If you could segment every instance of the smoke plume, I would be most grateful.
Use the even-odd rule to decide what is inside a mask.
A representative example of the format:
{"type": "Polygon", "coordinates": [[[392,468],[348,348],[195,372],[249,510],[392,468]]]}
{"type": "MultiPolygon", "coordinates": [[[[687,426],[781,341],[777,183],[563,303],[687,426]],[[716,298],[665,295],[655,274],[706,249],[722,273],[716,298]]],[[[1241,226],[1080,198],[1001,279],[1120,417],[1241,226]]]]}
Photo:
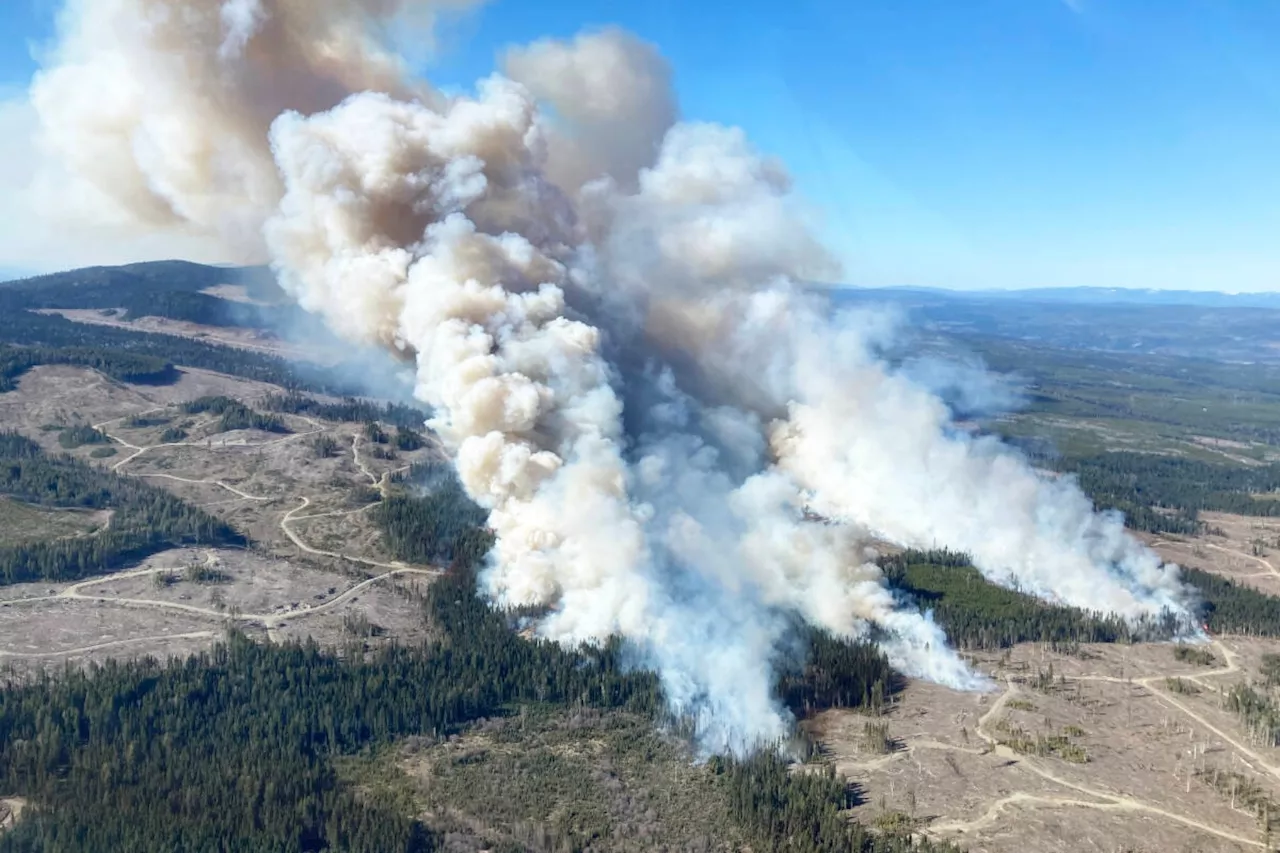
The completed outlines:
{"type": "Polygon", "coordinates": [[[33,91],[51,149],[138,219],[217,233],[233,247],[265,250],[285,288],[347,340],[389,348],[414,359],[417,397],[429,405],[467,493],[486,509],[498,540],[481,581],[498,605],[543,605],[540,634],[570,644],[619,634],[660,675],[675,710],[695,716],[707,748],[741,750],[787,731],[772,686],[797,618],[845,637],[874,636],[902,671],[961,688],[981,687],[929,618],[897,599],[874,564],[874,540],[966,550],[990,579],[1054,600],[1140,619],[1167,610],[1187,618],[1190,600],[1177,572],[1125,534],[1118,518],[1097,514],[1070,480],[1045,480],[1005,447],[958,432],[943,401],[878,356],[892,331],[876,314],[834,312],[800,281],[836,271],[812,235],[783,165],[757,153],[738,129],[679,120],[668,67],[653,47],[615,29],[510,50],[502,68],[465,96],[444,97],[413,76],[380,35],[394,16],[431,14],[430,4],[379,0],[73,0],[64,14],[61,43],[33,91]]]}

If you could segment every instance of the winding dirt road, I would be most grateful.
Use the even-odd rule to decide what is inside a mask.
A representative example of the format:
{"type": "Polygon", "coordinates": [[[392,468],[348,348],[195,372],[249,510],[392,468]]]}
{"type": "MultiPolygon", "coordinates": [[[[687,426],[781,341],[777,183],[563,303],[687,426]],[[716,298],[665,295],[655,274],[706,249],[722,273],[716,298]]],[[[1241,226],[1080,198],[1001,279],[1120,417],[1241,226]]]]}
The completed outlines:
{"type": "MultiPolygon", "coordinates": [[[[932,836],[971,833],[994,824],[1006,808],[1015,805],[1056,808],[1088,808],[1106,811],[1137,812],[1150,814],[1250,847],[1265,847],[1262,842],[1194,819],[1124,795],[1096,789],[1061,778],[1033,757],[1019,753],[1000,743],[987,730],[988,724],[1018,692],[1018,686],[1006,679],[1006,689],[978,721],[974,731],[989,745],[992,753],[1050,782],[1091,798],[1092,801],[1068,797],[1054,797],[1018,792],[994,801],[984,813],[975,819],[940,822],[929,826],[923,833],[932,836]]],[[[1169,675],[1160,674],[1137,679],[1128,679],[1110,676],[1067,676],[1068,680],[1109,682],[1140,685],[1253,759],[1269,773],[1280,779],[1280,771],[1252,750],[1205,721],[1198,713],[1156,686],[1169,675]]],[[[1219,641],[1214,644],[1223,654],[1226,664],[1223,668],[1191,676],[1181,674],[1182,678],[1198,682],[1205,678],[1239,672],[1235,654],[1219,641]]],[[[967,752],[972,750],[930,742],[934,746],[967,752]]]]}
{"type": "MultiPolygon", "coordinates": [[[[148,598],[127,598],[92,594],[92,588],[116,581],[142,576],[181,571],[181,567],[152,567],[122,571],[73,583],[56,594],[0,601],[4,606],[22,606],[52,601],[88,601],[126,607],[145,608],[183,613],[216,620],[261,625],[274,640],[273,631],[285,623],[311,617],[341,606],[374,584],[401,575],[441,576],[443,570],[409,565],[402,562],[383,562],[313,547],[291,529],[290,523],[307,519],[358,513],[369,508],[298,515],[312,503],[305,495],[298,506],[283,514],[279,522],[280,531],[304,553],[357,563],[383,570],[380,574],[364,579],[328,601],[287,611],[267,613],[245,613],[148,598]]],[[[181,639],[207,639],[216,636],[211,630],[106,641],[87,646],[51,652],[32,653],[0,648],[0,658],[57,658],[131,644],[181,639]]],[[[116,471],[143,454],[156,448],[180,446],[205,447],[204,443],[188,441],[139,446],[107,431],[107,426],[130,417],[166,410],[171,407],[158,407],[93,425],[114,441],[134,452],[112,465],[111,470],[116,471]]],[[[231,493],[236,499],[265,503],[279,501],[278,497],[254,495],[218,479],[196,479],[161,473],[144,473],[135,476],[200,485],[211,485],[231,493]]],[[[356,465],[386,497],[392,471],[378,478],[359,457],[360,435],[353,436],[352,450],[356,465]]],[[[269,446],[324,431],[324,427],[313,419],[297,415],[316,429],[265,442],[227,446],[255,448],[269,446]]],[[[212,551],[206,551],[206,565],[212,565],[216,559],[212,551]]]]}

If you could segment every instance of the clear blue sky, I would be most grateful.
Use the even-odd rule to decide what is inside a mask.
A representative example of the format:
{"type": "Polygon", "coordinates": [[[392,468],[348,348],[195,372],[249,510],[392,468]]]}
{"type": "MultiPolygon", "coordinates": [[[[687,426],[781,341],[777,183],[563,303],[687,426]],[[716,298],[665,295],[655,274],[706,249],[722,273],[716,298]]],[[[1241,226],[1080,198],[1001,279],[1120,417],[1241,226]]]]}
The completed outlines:
{"type": "MultiPolygon", "coordinates": [[[[846,280],[863,285],[907,284],[964,288],[1081,285],[1280,291],[1280,0],[793,0],[789,3],[653,0],[495,0],[457,25],[430,75],[439,83],[464,86],[491,69],[501,47],[545,35],[568,36],[585,26],[617,23],[658,44],[673,65],[684,116],[742,125],[761,147],[789,163],[801,191],[824,213],[826,238],[846,263],[846,280]]],[[[27,43],[47,36],[54,0],[8,0],[0,5],[0,87],[20,90],[33,69],[27,43]]]]}

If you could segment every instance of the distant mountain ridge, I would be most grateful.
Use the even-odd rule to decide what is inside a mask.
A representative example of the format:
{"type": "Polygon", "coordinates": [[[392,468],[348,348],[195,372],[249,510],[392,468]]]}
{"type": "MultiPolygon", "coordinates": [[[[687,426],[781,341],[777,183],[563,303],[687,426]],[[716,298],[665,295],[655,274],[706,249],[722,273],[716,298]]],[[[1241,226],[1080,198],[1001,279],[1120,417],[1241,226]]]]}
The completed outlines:
{"type": "MultiPolygon", "coordinates": [[[[813,288],[828,292],[838,301],[848,298],[858,300],[882,299],[889,302],[909,302],[916,299],[954,301],[990,301],[1084,305],[1182,306],[1213,308],[1256,308],[1280,310],[1280,292],[1237,292],[1115,288],[1085,286],[1052,288],[964,290],[907,286],[874,288],[834,284],[812,284],[813,288]]],[[[273,277],[267,267],[215,266],[179,260],[160,260],[116,266],[94,266],[24,277],[9,276],[0,268],[0,287],[19,286],[106,286],[126,280],[151,282],[161,289],[197,289],[225,281],[263,285],[273,277]]]]}
{"type": "Polygon", "coordinates": [[[1259,308],[1280,310],[1280,292],[1235,292],[1088,287],[1035,288],[1019,290],[975,290],[967,291],[938,288],[910,287],[867,288],[843,285],[832,285],[825,288],[837,294],[878,295],[895,302],[909,299],[912,295],[969,301],[996,301],[1085,305],[1180,306],[1214,308],[1259,308]]]}
{"type": "MultiPolygon", "coordinates": [[[[895,305],[915,333],[945,338],[1003,338],[1063,349],[1181,357],[1231,363],[1280,363],[1280,293],[1235,294],[1185,291],[1128,290],[1117,288],[1053,288],[1018,291],[953,291],[923,288],[859,288],[811,284],[812,289],[827,294],[835,306],[895,305]]],[[[267,267],[216,267],[178,261],[162,261],[115,267],[91,267],[0,284],[0,312],[49,308],[125,309],[127,316],[157,315],[204,324],[302,328],[320,322],[290,302],[267,267]],[[205,292],[216,285],[240,284],[261,307],[229,302],[205,292]]]]}

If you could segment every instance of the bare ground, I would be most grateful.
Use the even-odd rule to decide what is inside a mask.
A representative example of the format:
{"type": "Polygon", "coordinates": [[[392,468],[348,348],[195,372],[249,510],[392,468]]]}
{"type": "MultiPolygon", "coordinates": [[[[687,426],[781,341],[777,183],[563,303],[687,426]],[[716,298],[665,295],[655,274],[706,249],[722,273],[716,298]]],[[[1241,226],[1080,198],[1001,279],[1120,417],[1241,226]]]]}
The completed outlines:
{"type": "Polygon", "coordinates": [[[0,588],[0,663],[20,672],[75,661],[146,654],[185,654],[209,646],[233,623],[277,640],[311,637],[333,646],[353,640],[351,624],[359,624],[375,643],[393,639],[412,642],[425,633],[419,600],[422,588],[439,570],[391,560],[367,514],[369,494],[386,493],[390,475],[440,451],[432,447],[380,461],[362,450],[361,424],[324,422],[302,416],[285,416],[290,435],[243,431],[213,434],[201,425],[209,418],[184,415],[177,404],[208,394],[222,394],[251,402],[282,388],[185,368],[180,382],[164,387],[130,386],[79,367],[42,366],[22,376],[16,391],[0,395],[0,423],[30,436],[51,451],[62,452],[47,424],[88,423],[106,432],[117,446],[117,456],[99,462],[123,475],[138,476],[224,518],[250,537],[255,550],[175,550],[157,554],[131,570],[74,584],[29,584],[0,588]],[[339,453],[321,459],[310,442],[322,432],[338,440],[339,453]],[[186,423],[192,436],[178,443],[158,441],[166,426],[186,423]],[[188,579],[188,569],[202,566],[213,571],[213,583],[188,579]],[[130,415],[169,420],[167,424],[135,425],[130,415]]]}
{"type": "Polygon", "coordinates": [[[1280,642],[1230,637],[1211,646],[1215,664],[1205,667],[1175,660],[1170,645],[1086,646],[1073,656],[1030,645],[1014,648],[1008,655],[980,654],[974,662],[991,676],[997,689],[987,694],[960,693],[926,683],[909,684],[886,719],[895,748],[885,754],[872,747],[863,727],[880,720],[848,711],[829,711],[806,723],[823,743],[836,767],[863,788],[864,802],[852,813],[873,825],[895,815],[924,834],[955,841],[975,853],[1014,851],[1237,851],[1262,849],[1263,834],[1259,817],[1216,790],[1196,772],[1237,772],[1261,785],[1273,800],[1280,797],[1280,750],[1253,743],[1235,717],[1223,708],[1219,690],[1250,676],[1264,652],[1280,650],[1280,642]],[[1033,745],[1039,736],[1057,736],[1070,745],[1067,751],[1038,754],[1033,745]],[[1166,678],[1181,677],[1184,693],[1173,692],[1166,678]]]}
{"type": "Polygon", "coordinates": [[[1205,512],[1199,515],[1211,532],[1205,535],[1184,536],[1140,534],[1163,558],[1185,566],[1198,568],[1228,577],[1272,595],[1280,595],[1280,519],[1205,512]]]}
{"type": "Polygon", "coordinates": [[[269,331],[238,327],[210,326],[162,317],[143,317],[135,319],[124,319],[106,314],[97,309],[44,309],[39,313],[56,314],[74,322],[128,329],[135,331],[165,334],[293,358],[300,358],[312,361],[322,361],[326,354],[283,339],[269,331]]]}
{"type": "Polygon", "coordinates": [[[13,827],[20,820],[27,803],[25,799],[18,797],[0,798],[0,833],[13,827]]]}

